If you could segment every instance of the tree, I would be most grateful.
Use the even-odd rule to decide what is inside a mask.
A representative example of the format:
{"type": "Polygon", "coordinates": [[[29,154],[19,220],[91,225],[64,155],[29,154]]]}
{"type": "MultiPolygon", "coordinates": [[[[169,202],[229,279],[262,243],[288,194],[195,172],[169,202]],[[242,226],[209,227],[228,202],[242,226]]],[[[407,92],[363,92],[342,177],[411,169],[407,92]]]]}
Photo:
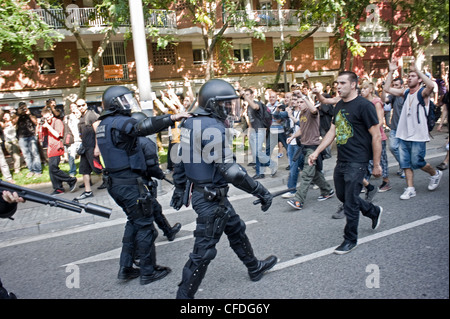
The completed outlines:
{"type": "Polygon", "coordinates": [[[2,0],[0,4],[0,67],[24,61],[30,60],[34,58],[34,51],[37,45],[42,43],[43,49],[49,49],[53,47],[54,43],[62,39],[61,35],[56,33],[33,12],[26,8],[28,0],[2,0]]]}
{"type": "Polygon", "coordinates": [[[225,32],[231,25],[237,28],[247,28],[249,34],[256,38],[265,39],[265,35],[256,28],[257,24],[253,17],[248,15],[244,8],[244,1],[228,0],[186,0],[185,2],[193,22],[200,26],[205,47],[206,59],[206,70],[205,81],[215,77],[215,67],[214,63],[216,50],[220,52],[217,57],[220,65],[224,71],[228,71],[232,68],[230,61],[234,61],[230,43],[223,36],[225,32]]]}
{"type": "Polygon", "coordinates": [[[403,0],[391,1],[393,16],[402,17],[399,19],[393,19],[387,22],[392,29],[397,30],[399,21],[407,27],[402,34],[408,36],[413,54],[419,62],[423,57],[424,51],[435,42],[442,43],[448,41],[449,31],[449,0],[417,0],[413,1],[403,0]]]}
{"type": "MultiPolygon", "coordinates": [[[[320,1],[303,1],[296,15],[300,17],[300,23],[298,29],[299,35],[293,42],[289,36],[283,44],[284,50],[284,54],[282,54],[279,64],[273,86],[275,88],[280,80],[282,68],[285,61],[289,56],[290,52],[302,42],[313,35],[322,25],[326,24],[335,19],[335,27],[333,32],[337,36],[337,40],[341,49],[341,58],[340,69],[344,70],[348,51],[354,56],[364,56],[365,50],[360,44],[356,37],[356,28],[359,23],[359,20],[365,8],[370,2],[370,0],[350,0],[346,1],[340,0],[322,0],[320,1]]],[[[279,0],[279,4],[282,5],[284,1],[279,0]]]]}
{"type": "Polygon", "coordinates": [[[374,1],[368,0],[349,0],[347,1],[336,1],[336,7],[337,11],[336,16],[336,33],[338,37],[337,41],[339,45],[341,54],[340,71],[344,71],[346,68],[346,62],[348,58],[348,53],[350,52],[352,56],[351,57],[349,69],[353,69],[352,65],[353,57],[359,56],[363,57],[366,51],[366,50],[359,42],[357,36],[357,28],[360,24],[360,20],[364,13],[368,8],[369,4],[374,1]]]}
{"type": "MultiPolygon", "coordinates": [[[[81,34],[82,25],[74,14],[74,9],[78,9],[76,5],[66,5],[58,0],[37,0],[38,5],[59,22],[62,27],[72,33],[81,49],[85,54],[87,58],[87,64],[80,66],[80,87],[78,95],[79,98],[85,98],[89,78],[98,68],[104,52],[110,42],[111,37],[115,34],[120,27],[129,27],[130,19],[128,1],[120,0],[110,0],[94,1],[95,16],[101,18],[104,22],[104,28],[100,31],[103,35],[98,48],[95,52],[91,52],[81,34]]],[[[166,8],[172,1],[152,0],[143,0],[144,10],[144,19],[148,17],[152,12],[151,8],[166,8]]],[[[157,36],[158,32],[156,28],[149,27],[148,32],[153,36],[157,36]]],[[[128,28],[126,38],[131,38],[131,28],[128,28]]]]}

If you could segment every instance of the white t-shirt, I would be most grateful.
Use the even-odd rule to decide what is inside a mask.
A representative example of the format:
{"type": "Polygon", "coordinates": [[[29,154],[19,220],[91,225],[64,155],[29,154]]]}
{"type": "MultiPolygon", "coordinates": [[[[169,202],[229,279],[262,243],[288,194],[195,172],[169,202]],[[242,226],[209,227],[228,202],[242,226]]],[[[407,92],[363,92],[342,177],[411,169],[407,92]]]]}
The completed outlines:
{"type": "MultiPolygon", "coordinates": [[[[301,128],[295,123],[298,123],[300,116],[301,111],[299,110],[297,111],[293,111],[293,117],[297,119],[295,120],[298,122],[294,123],[294,121],[290,118],[289,117],[290,123],[290,127],[294,127],[293,134],[299,130],[301,128]]],[[[297,145],[296,140],[295,138],[291,140],[290,145],[297,145]]]]}
{"type": "MultiPolygon", "coordinates": [[[[425,108],[420,104],[417,95],[419,90],[412,94],[410,92],[404,102],[402,110],[398,124],[396,133],[396,137],[406,141],[424,142],[428,142],[430,140],[429,135],[426,116],[425,112],[425,108]],[[417,112],[417,108],[419,108],[419,114],[420,124],[418,121],[417,112]]],[[[426,111],[428,112],[429,105],[426,105],[426,111]]]]}

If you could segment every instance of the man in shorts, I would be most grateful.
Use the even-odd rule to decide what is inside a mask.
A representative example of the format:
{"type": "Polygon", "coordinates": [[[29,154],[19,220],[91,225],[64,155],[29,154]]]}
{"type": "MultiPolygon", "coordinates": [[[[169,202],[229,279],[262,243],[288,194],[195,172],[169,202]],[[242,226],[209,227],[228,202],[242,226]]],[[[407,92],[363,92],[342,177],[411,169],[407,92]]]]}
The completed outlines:
{"type": "Polygon", "coordinates": [[[79,173],[83,175],[84,188],[85,188],[84,192],[79,196],[74,199],[79,200],[83,200],[94,196],[91,188],[90,177],[91,173],[101,174],[103,168],[99,156],[94,154],[94,152],[96,145],[96,139],[94,127],[97,123],[99,115],[93,111],[88,109],[86,101],[80,98],[76,103],[82,115],[81,116],[78,126],[82,143],[82,147],[84,150],[80,156],[79,173]]]}
{"type": "Polygon", "coordinates": [[[389,71],[384,88],[386,92],[396,96],[404,96],[406,91],[409,90],[404,102],[397,127],[396,136],[399,140],[399,152],[400,168],[403,169],[406,177],[406,187],[399,199],[406,200],[416,196],[416,191],[414,185],[414,170],[419,169],[429,174],[429,181],[428,190],[432,191],[437,188],[444,173],[433,167],[425,160],[426,152],[426,143],[430,141],[427,123],[426,114],[428,111],[430,96],[433,92],[434,86],[434,82],[421,72],[417,66],[415,60],[411,63],[407,81],[408,88],[391,88],[392,75],[398,68],[398,58],[393,58],[389,64],[389,71]],[[426,108],[420,104],[419,93],[425,103],[426,108]]]}

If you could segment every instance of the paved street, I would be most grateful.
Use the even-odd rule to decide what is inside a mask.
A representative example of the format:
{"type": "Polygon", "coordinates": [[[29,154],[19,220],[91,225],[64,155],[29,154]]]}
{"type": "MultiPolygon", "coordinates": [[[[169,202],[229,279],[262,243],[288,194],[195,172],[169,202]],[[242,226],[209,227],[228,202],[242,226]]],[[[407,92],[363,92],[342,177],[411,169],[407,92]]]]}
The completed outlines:
{"type": "MultiPolygon", "coordinates": [[[[217,257],[211,264],[196,297],[200,299],[357,299],[449,299],[449,182],[447,169],[438,189],[433,192],[427,191],[428,175],[420,171],[415,172],[417,196],[407,201],[399,200],[406,182],[396,176],[397,166],[389,152],[392,191],[378,193],[373,202],[384,207],[382,223],[378,231],[372,231],[368,220],[361,216],[359,231],[359,246],[351,253],[341,256],[333,254],[334,248],[341,243],[345,220],[334,220],[330,218],[339,204],[336,198],[318,203],[319,190],[310,189],[304,210],[294,210],[280,197],[276,198],[268,212],[263,213],[258,206],[254,206],[252,196],[234,188],[230,191],[230,201],[247,225],[247,232],[256,255],[262,259],[274,253],[280,261],[259,283],[249,281],[245,268],[231,250],[225,237],[219,242],[217,257]]],[[[96,196],[90,202],[113,208],[110,220],[84,213],[79,214],[30,202],[21,205],[14,221],[0,219],[0,276],[5,286],[20,298],[41,299],[105,298],[118,299],[126,298],[171,299],[175,297],[183,266],[193,245],[192,233],[196,216],[190,206],[177,212],[170,208],[171,186],[165,182],[158,198],[170,223],[180,222],[184,226],[174,242],[168,242],[161,232],[156,241],[158,263],[172,268],[172,273],[162,280],[145,286],[139,285],[139,280],[124,282],[117,280],[118,262],[125,219],[123,213],[104,190],[96,190],[100,183],[98,176],[93,187],[96,196]]],[[[433,139],[428,145],[427,159],[435,167],[445,156],[446,134],[436,132],[433,139]]],[[[261,182],[273,192],[284,189],[287,182],[287,161],[284,156],[279,162],[279,171],[274,178],[267,177],[261,182]]],[[[336,156],[325,161],[324,172],[330,182],[336,156]]],[[[36,189],[49,193],[50,185],[42,185],[36,189]]],[[[78,195],[81,190],[62,196],[69,199],[78,195]]],[[[373,181],[376,186],[382,183],[379,178],[373,181]]]]}

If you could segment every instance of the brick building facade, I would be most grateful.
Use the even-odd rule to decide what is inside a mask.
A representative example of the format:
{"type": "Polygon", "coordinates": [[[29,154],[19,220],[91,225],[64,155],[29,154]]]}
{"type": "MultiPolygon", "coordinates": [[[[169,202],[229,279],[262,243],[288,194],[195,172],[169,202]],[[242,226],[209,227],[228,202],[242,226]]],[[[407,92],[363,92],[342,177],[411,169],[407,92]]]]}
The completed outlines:
{"type": "MultiPolygon", "coordinates": [[[[36,51],[35,59],[20,65],[11,65],[0,70],[0,107],[16,107],[21,100],[25,101],[31,106],[43,106],[47,98],[55,98],[58,104],[64,104],[76,98],[78,93],[80,65],[84,63],[85,56],[73,36],[65,31],[31,1],[30,9],[42,15],[43,19],[65,35],[64,39],[56,44],[53,51],[36,51]]],[[[216,77],[225,77],[231,82],[240,81],[242,86],[253,86],[262,88],[273,82],[279,63],[276,59],[276,49],[280,44],[281,32],[285,38],[292,35],[291,42],[298,35],[295,1],[287,1],[281,10],[290,20],[280,25],[277,21],[279,12],[276,1],[264,0],[247,0],[246,11],[259,17],[269,16],[276,23],[263,23],[270,20],[261,20],[260,26],[267,36],[265,41],[253,38],[244,31],[229,27],[224,35],[232,43],[235,56],[241,60],[234,63],[231,71],[226,74],[218,70],[216,77]]],[[[196,91],[204,81],[205,68],[200,29],[192,24],[183,3],[174,5],[171,11],[155,11],[155,16],[165,24],[159,27],[162,34],[172,33],[180,40],[175,44],[171,44],[163,50],[157,50],[155,43],[147,40],[148,58],[153,91],[158,95],[160,89],[165,89],[168,83],[172,83],[178,93],[183,93],[183,76],[192,80],[196,91]]],[[[291,57],[286,63],[286,75],[288,84],[302,81],[306,70],[312,80],[330,83],[336,78],[340,65],[341,54],[339,45],[333,32],[333,21],[324,25],[312,36],[292,50],[291,57]]],[[[85,100],[99,103],[103,91],[110,85],[125,85],[136,90],[136,78],[135,61],[132,40],[124,41],[125,28],[112,37],[110,45],[104,53],[97,71],[90,76],[85,100]]],[[[364,57],[348,58],[347,65],[351,62],[354,71],[361,75],[367,70],[376,69],[376,75],[382,74],[386,68],[389,55],[390,35],[382,30],[377,36],[361,41],[367,50],[364,57]]],[[[100,22],[86,19],[81,35],[94,53],[99,47],[102,35],[91,27],[100,22]]],[[[72,10],[81,20],[92,6],[93,0],[81,0],[73,1],[63,0],[68,3],[79,7],[72,10]]],[[[407,56],[411,55],[407,40],[396,48],[398,54],[407,56]]],[[[380,15],[388,14],[387,8],[380,3],[380,15]]],[[[362,17],[362,27],[367,17],[362,17]]]]}

